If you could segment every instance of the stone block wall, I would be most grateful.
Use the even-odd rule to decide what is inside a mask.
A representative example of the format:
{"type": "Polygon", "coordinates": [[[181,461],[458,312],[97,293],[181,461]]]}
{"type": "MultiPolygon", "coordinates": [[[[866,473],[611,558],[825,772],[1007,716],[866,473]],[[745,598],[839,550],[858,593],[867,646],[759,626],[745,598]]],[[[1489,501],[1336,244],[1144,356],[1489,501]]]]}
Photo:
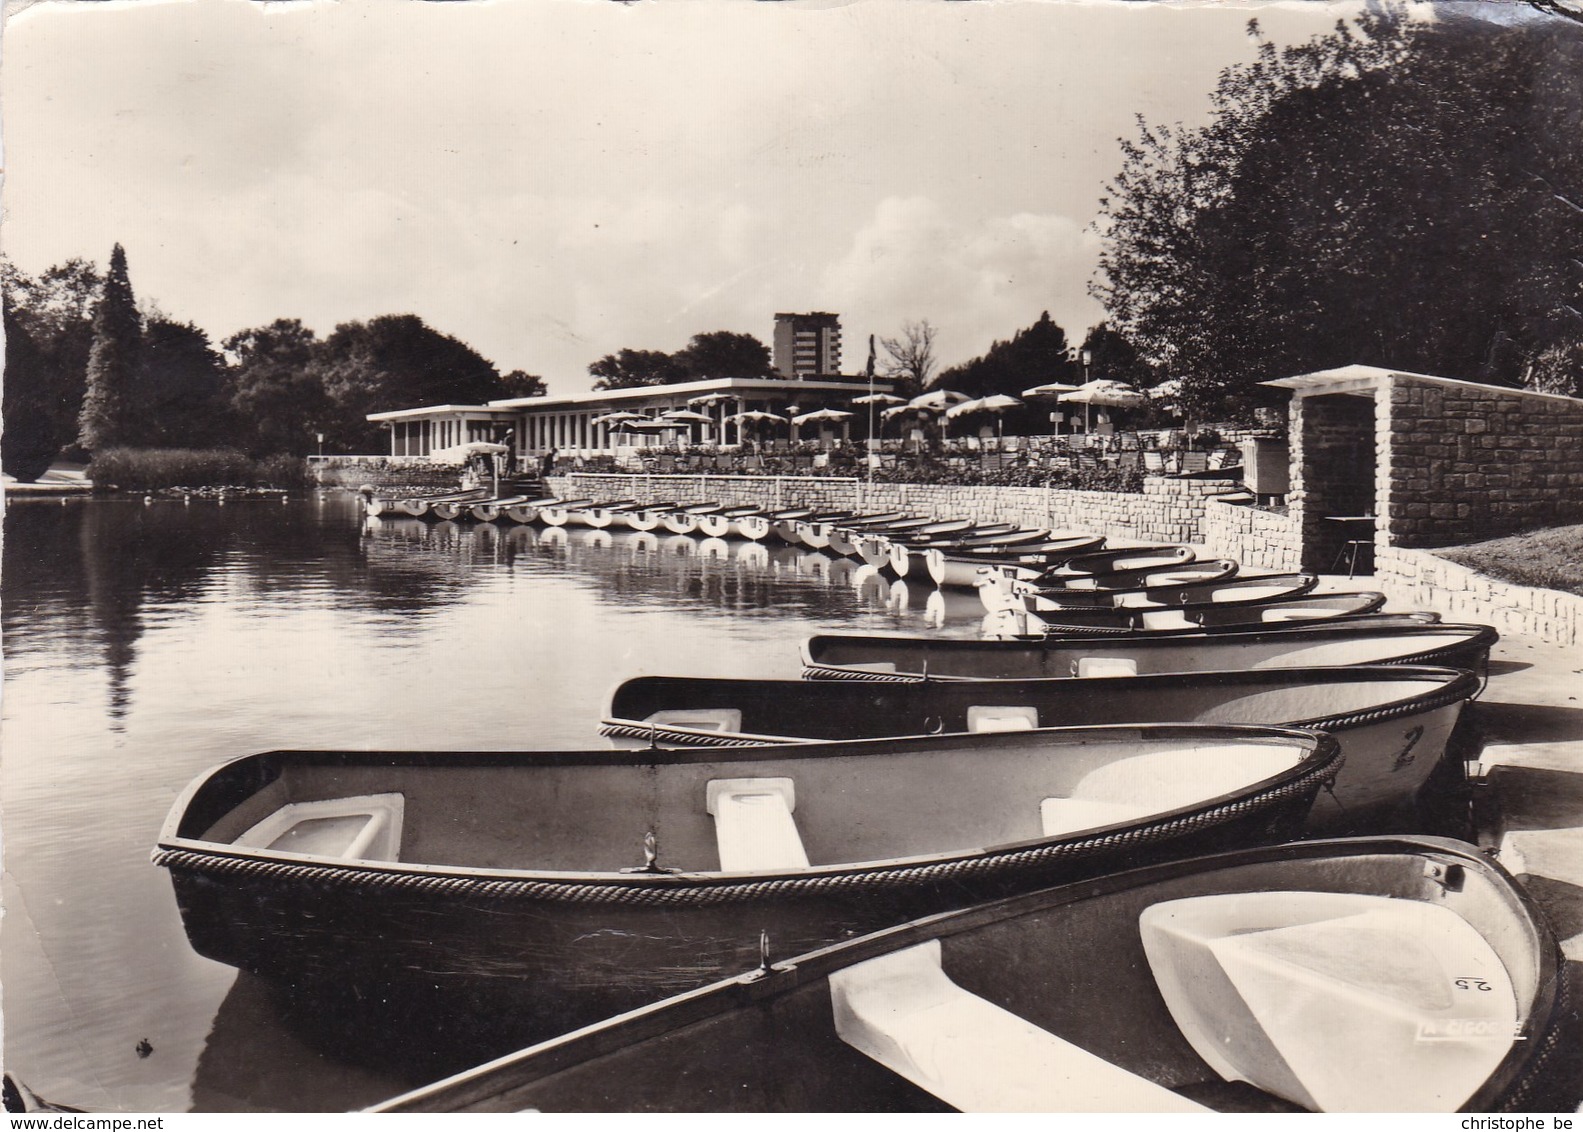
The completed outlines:
{"type": "Polygon", "coordinates": [[[1295,521],[1290,514],[1211,500],[1206,511],[1202,541],[1213,556],[1238,559],[1244,571],[1292,572],[1300,569],[1300,553],[1295,521]]]}
{"type": "Polygon", "coordinates": [[[1376,573],[1370,586],[1386,593],[1394,606],[1424,608],[1439,611],[1446,621],[1490,624],[1503,634],[1524,636],[1564,646],[1576,646],[1583,642],[1583,597],[1554,590],[1526,587],[1499,581],[1425,551],[1383,545],[1377,550],[1376,573]]]}
{"type": "Polygon", "coordinates": [[[1236,479],[1147,477],[1142,494],[1063,490],[1046,488],[873,483],[845,478],[678,475],[632,475],[575,473],[546,480],[553,492],[581,496],[648,500],[713,501],[729,505],[912,512],[945,519],[960,518],[1103,534],[1109,538],[1154,542],[1203,542],[1205,509],[1210,497],[1234,486],[1236,479]]]}
{"type": "Polygon", "coordinates": [[[1396,374],[1378,422],[1380,449],[1386,453],[1387,482],[1382,487],[1382,512],[1387,518],[1386,539],[1391,545],[1422,548],[1474,542],[1537,527],[1583,522],[1583,400],[1441,379],[1426,379],[1396,374]]]}

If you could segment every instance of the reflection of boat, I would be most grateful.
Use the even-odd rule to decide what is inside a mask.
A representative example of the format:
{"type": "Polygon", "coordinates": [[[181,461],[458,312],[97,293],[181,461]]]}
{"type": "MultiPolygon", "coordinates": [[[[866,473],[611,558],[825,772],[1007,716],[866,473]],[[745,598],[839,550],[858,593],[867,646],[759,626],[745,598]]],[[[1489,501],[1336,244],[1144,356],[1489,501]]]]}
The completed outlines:
{"type": "Polygon", "coordinates": [[[1548,1111],[1566,1108],[1556,1059],[1565,1048],[1569,1008],[1558,947],[1536,906],[1507,873],[1470,845],[1440,838],[1398,837],[1304,842],[1167,863],[935,916],[775,963],[770,960],[714,985],[541,1044],[388,1101],[379,1111],[942,1111],[1548,1111]]]}
{"type": "Polygon", "coordinates": [[[1012,640],[979,640],[843,634],[816,635],[803,643],[804,675],[811,679],[904,681],[928,678],[1007,679],[1054,678],[1378,664],[1427,664],[1481,671],[1499,634],[1489,626],[1390,621],[1379,625],[1362,620],[1249,627],[1169,634],[1065,636],[1012,640]]]}
{"type": "Polygon", "coordinates": [[[1401,666],[1350,667],[1153,675],[1094,680],[954,681],[896,684],[646,676],[626,681],[613,692],[600,732],[624,749],[655,742],[669,746],[717,747],[768,742],[877,738],[922,734],[1129,723],[1196,722],[1282,725],[1327,731],[1340,742],[1344,762],[1331,792],[1314,808],[1315,824],[1356,823],[1409,806],[1440,763],[1464,703],[1480,689],[1477,676],[1463,670],[1401,666]]]}
{"type": "Polygon", "coordinates": [[[199,954],[301,990],[319,984],[396,1001],[408,986],[458,1020],[488,1015],[490,1024],[579,1026],[744,968],[757,953],[759,929],[798,951],[948,907],[1166,857],[1294,832],[1339,765],[1334,740],[1319,733],[1259,728],[1165,726],[970,735],[698,752],[401,752],[277,752],[243,757],[204,773],[181,794],[161,834],[155,861],[169,870],[188,939],[199,954]]]}

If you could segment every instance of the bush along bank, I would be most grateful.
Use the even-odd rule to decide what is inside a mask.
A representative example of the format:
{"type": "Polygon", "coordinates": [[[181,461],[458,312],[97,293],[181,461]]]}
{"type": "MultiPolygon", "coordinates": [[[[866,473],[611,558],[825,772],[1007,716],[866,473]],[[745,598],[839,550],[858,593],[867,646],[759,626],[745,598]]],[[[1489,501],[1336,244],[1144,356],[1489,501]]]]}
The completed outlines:
{"type": "Polygon", "coordinates": [[[305,460],[299,457],[276,455],[255,459],[235,449],[138,449],[116,448],[94,453],[85,474],[100,490],[152,491],[157,490],[223,488],[230,490],[271,489],[276,491],[304,487],[309,479],[305,460]]]}

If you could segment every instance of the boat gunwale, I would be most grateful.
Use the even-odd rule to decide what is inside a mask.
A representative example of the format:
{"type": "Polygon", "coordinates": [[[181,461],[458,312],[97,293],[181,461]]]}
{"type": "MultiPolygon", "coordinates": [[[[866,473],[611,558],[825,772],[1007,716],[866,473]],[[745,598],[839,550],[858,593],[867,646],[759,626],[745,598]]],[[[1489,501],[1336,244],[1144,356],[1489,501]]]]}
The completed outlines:
{"type": "MultiPolygon", "coordinates": [[[[178,797],[163,824],[152,860],[157,866],[202,873],[231,872],[288,879],[411,889],[430,887],[458,896],[472,889],[492,896],[575,902],[736,902],[831,888],[880,888],[921,884],[942,879],[1002,874],[1088,856],[1125,845],[1134,849],[1215,827],[1317,790],[1335,779],[1343,760],[1338,741],[1324,732],[1284,727],[1226,724],[1163,724],[1155,725],[1107,725],[1043,730],[1091,736],[1102,742],[1108,732],[1134,737],[1142,730],[1162,740],[1194,737],[1283,743],[1297,749],[1292,765],[1232,792],[1206,797],[1146,817],[1069,833],[928,854],[765,871],[575,872],[355,860],[223,844],[179,833],[188,812],[211,785],[254,764],[266,768],[285,759],[326,759],[348,765],[464,760],[472,766],[521,759],[520,752],[362,751],[277,750],[241,756],[204,771],[178,797]]],[[[839,758],[876,746],[905,751],[956,746],[959,735],[851,740],[731,750],[732,761],[776,761],[788,758],[839,758]]],[[[652,766],[632,760],[633,751],[533,752],[556,765],[652,766]]],[[[717,762],[717,749],[658,750],[667,763],[717,762]]],[[[1005,732],[974,736],[985,746],[1015,746],[1028,732],[1005,732]]]]}
{"type": "MultiPolygon", "coordinates": [[[[1320,674],[1325,685],[1348,683],[1351,678],[1399,684],[1413,680],[1440,680],[1438,687],[1359,710],[1269,724],[1273,726],[1327,732],[1358,727],[1433,711],[1474,698],[1482,688],[1482,679],[1472,670],[1448,666],[1371,664],[1350,666],[1316,666],[1310,671],[1320,674]]],[[[666,725],[651,725],[646,721],[614,715],[612,709],[620,684],[606,701],[610,705],[599,725],[600,736],[643,739],[652,735],[659,741],[686,742],[717,748],[776,743],[799,746],[836,740],[746,732],[710,731],[666,725]]],[[[1148,692],[1149,688],[1137,689],[1137,684],[1179,684],[1190,680],[1216,683],[1225,686],[1274,684],[1287,687],[1313,678],[1308,669],[1292,668],[1142,674],[1108,679],[1131,686],[1116,690],[1148,692]]],[[[1029,689],[1031,699],[1042,686],[1070,688],[1073,678],[985,678],[959,682],[998,685],[1009,698],[1012,687],[1029,689]]],[[[711,684],[777,684],[783,681],[742,678],[695,678],[711,684]]],[[[685,677],[644,676],[622,684],[638,681],[691,680],[685,677]]],[[[1019,734],[1059,731],[1060,726],[1031,728],[1019,734]]],[[[962,736],[979,733],[956,731],[930,733],[962,736]]],[[[1076,724],[1070,726],[1131,726],[1125,724],[1076,724]]],[[[1137,723],[1152,726],[1149,720],[1137,723]]]]}
{"type": "Polygon", "coordinates": [[[1463,1112],[1512,1111],[1538,1079],[1566,1024],[1570,996],[1554,932],[1536,902],[1501,864],[1466,842],[1419,833],[1374,835],[1290,842],[1227,851],[1154,864],[935,913],[777,961],[765,957],[765,965],[553,1037],[387,1099],[365,1111],[455,1111],[472,1099],[465,1093],[445,1108],[424,1108],[422,1104],[478,1085],[474,1098],[485,1099],[534,1084],[554,1074],[697,1023],[797,991],[856,964],[933,940],[942,940],[1029,915],[1054,913],[1057,909],[1202,874],[1291,862],[1368,857],[1409,857],[1440,866],[1459,866],[1481,874],[1501,897],[1511,920],[1523,928],[1520,944],[1534,959],[1534,988],[1522,1024],[1507,1053],[1456,1111],[1463,1112]],[[542,1063],[534,1075],[489,1088],[489,1078],[533,1058],[542,1063]]]}
{"type": "MultiPolygon", "coordinates": [[[[1327,636],[1369,629],[1369,623],[1360,618],[1341,617],[1317,622],[1291,622],[1282,629],[1262,624],[1107,635],[1083,634],[955,641],[949,638],[923,638],[900,635],[827,633],[810,636],[800,646],[804,679],[835,679],[884,682],[975,681],[1001,678],[947,675],[922,672],[880,672],[817,661],[811,657],[811,645],[821,639],[895,640],[935,647],[961,643],[972,647],[1041,648],[1047,650],[1101,644],[1112,647],[1142,645],[1147,648],[1171,646],[1202,637],[1222,639],[1271,633],[1278,639],[1298,639],[1317,630],[1328,630],[1327,636]]],[[[1470,623],[1427,622],[1421,625],[1381,624],[1373,628],[1387,637],[1426,634],[1451,637],[1461,631],[1452,642],[1399,657],[1369,661],[1369,665],[1418,665],[1460,667],[1441,663],[1445,656],[1482,646],[1486,654],[1501,638],[1493,626],[1470,623]]],[[[1185,669],[1170,673],[1148,673],[1152,675],[1190,674],[1198,670],[1185,669]]],[[[1356,667],[1352,665],[1307,665],[1312,668],[1356,667]]],[[[1054,679],[1071,679],[1079,677],[1050,677],[1054,679]]]]}

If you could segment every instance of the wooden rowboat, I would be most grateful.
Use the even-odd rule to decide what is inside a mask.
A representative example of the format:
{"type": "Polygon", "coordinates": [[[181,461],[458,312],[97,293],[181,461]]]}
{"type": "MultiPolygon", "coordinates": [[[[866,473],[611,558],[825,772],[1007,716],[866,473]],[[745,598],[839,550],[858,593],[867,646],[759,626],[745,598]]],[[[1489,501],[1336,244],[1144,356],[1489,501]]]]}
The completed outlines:
{"type": "Polygon", "coordinates": [[[516,495],[496,498],[473,504],[468,509],[469,517],[481,522],[495,522],[504,517],[508,517],[507,512],[508,508],[527,505],[535,508],[556,501],[552,498],[535,499],[525,495],[516,495]]]}
{"type": "Polygon", "coordinates": [[[178,799],[160,836],[154,862],[168,868],[189,940],[197,953],[297,989],[347,993],[368,1005],[421,1002],[435,1017],[510,1034],[561,1032],[751,966],[761,928],[796,951],[969,902],[1169,857],[1292,834],[1339,766],[1335,741],[1319,733],[1266,728],[1171,726],[1080,729],[702,751],[519,753],[277,751],[238,759],[201,775],[178,799]],[[1120,802],[1135,816],[1116,821],[1120,802]]]}
{"type": "Polygon", "coordinates": [[[752,541],[762,541],[769,537],[775,524],[782,522],[793,522],[811,515],[812,511],[808,509],[792,509],[770,512],[766,514],[744,516],[734,522],[732,532],[743,538],[752,541]]]}
{"type": "Polygon", "coordinates": [[[802,646],[805,678],[862,680],[888,682],[928,679],[1028,679],[1384,664],[1424,664],[1483,671],[1498,634],[1491,626],[1407,622],[1374,625],[1361,618],[1354,620],[1120,636],[1078,635],[1012,640],[959,640],[947,638],[832,634],[810,637],[802,646]]]}
{"type": "Polygon", "coordinates": [[[1074,535],[1006,548],[978,547],[950,549],[929,548],[921,552],[930,576],[938,586],[957,588],[974,588],[982,578],[978,571],[987,566],[1032,580],[1050,566],[1076,554],[1102,547],[1105,541],[1103,536],[1074,535]]]}
{"type": "Polygon", "coordinates": [[[916,521],[918,517],[904,511],[861,513],[823,521],[808,520],[795,525],[794,532],[798,543],[810,549],[821,550],[829,549],[833,553],[844,556],[852,552],[846,548],[859,531],[869,530],[904,521],[916,521]]]}
{"type": "Polygon", "coordinates": [[[626,527],[637,532],[651,532],[660,528],[665,516],[681,504],[674,501],[646,503],[622,512],[616,517],[616,525],[626,527]]]}
{"type": "Polygon", "coordinates": [[[1196,561],[1196,554],[1190,547],[1179,545],[1151,545],[1127,548],[1121,547],[1108,547],[1102,550],[1071,556],[1058,566],[1051,568],[1050,573],[1058,576],[1076,574],[1102,574],[1118,570],[1164,568],[1184,565],[1196,561]]]}
{"type": "MultiPolygon", "coordinates": [[[[1203,602],[1171,607],[1103,609],[1063,608],[1040,615],[1013,610],[989,614],[982,629],[986,635],[1020,637],[1084,632],[1141,634],[1193,632],[1197,630],[1242,627],[1271,627],[1294,622],[1345,620],[1374,616],[1387,600],[1383,593],[1366,592],[1308,593],[1283,600],[1220,602],[1203,602]]],[[[1433,614],[1427,620],[1439,620],[1433,614]]]]}
{"type": "Polygon", "coordinates": [[[979,589],[987,611],[1022,608],[1032,612],[1066,612],[1072,609],[1158,609],[1210,605],[1233,605],[1266,604],[1301,596],[1313,590],[1320,580],[1315,574],[1283,573],[1215,577],[1206,581],[1169,582],[1160,586],[1140,585],[1118,589],[1096,588],[1062,588],[1029,592],[1030,583],[1005,578],[979,589]]]}
{"type": "Polygon", "coordinates": [[[1097,591],[1151,590],[1182,585],[1195,585],[1232,578],[1240,570],[1240,563],[1232,559],[1217,559],[1206,562],[1199,561],[1174,567],[1115,571],[1103,574],[1076,574],[1051,576],[1011,586],[1011,591],[1050,597],[1059,602],[1064,594],[1076,591],[1097,591]]]}
{"type": "Polygon", "coordinates": [[[1340,742],[1344,764],[1332,788],[1311,811],[1310,828],[1380,829],[1380,822],[1411,818],[1415,800],[1438,767],[1464,704],[1481,689],[1477,676],[1464,670],[1414,666],[1353,667],[1195,673],[1120,677],[1105,681],[1060,679],[884,684],[653,676],[628,680],[614,690],[599,732],[623,750],[649,745],[718,747],[1049,727],[1138,723],[1205,722],[1291,726],[1327,731],[1340,742]]]}
{"type": "Polygon", "coordinates": [[[793,518],[782,519],[772,524],[772,532],[776,538],[792,545],[800,545],[799,524],[806,522],[823,522],[852,517],[853,511],[834,511],[805,513],[793,518]]]}
{"type": "Polygon", "coordinates": [[[724,509],[720,503],[706,502],[683,505],[661,515],[661,524],[670,534],[689,535],[697,532],[699,519],[703,514],[716,513],[724,509]]]}
{"type": "Polygon", "coordinates": [[[1570,1004],[1561,953],[1537,906],[1512,877],[1471,845],[1441,838],[1395,837],[1304,842],[1173,862],[934,916],[777,963],[786,952],[771,933],[762,963],[736,977],[515,1053],[388,1101],[376,1111],[1031,1111],[1036,1112],[1561,1111],[1573,1103],[1564,1086],[1570,1004]]]}
{"type": "Polygon", "coordinates": [[[589,499],[552,499],[531,501],[523,504],[508,505],[505,509],[505,516],[513,521],[524,524],[541,523],[542,512],[551,507],[566,509],[590,505],[596,501],[589,499]]]}
{"type": "Polygon", "coordinates": [[[726,507],[718,512],[699,515],[698,526],[699,533],[712,538],[726,538],[735,533],[734,524],[740,518],[764,514],[760,508],[751,506],[726,507]]]}
{"type": "Polygon", "coordinates": [[[436,496],[417,496],[405,498],[399,501],[396,510],[400,513],[415,517],[428,517],[433,515],[435,506],[458,502],[464,507],[471,503],[489,498],[488,489],[479,488],[436,496]]]}

